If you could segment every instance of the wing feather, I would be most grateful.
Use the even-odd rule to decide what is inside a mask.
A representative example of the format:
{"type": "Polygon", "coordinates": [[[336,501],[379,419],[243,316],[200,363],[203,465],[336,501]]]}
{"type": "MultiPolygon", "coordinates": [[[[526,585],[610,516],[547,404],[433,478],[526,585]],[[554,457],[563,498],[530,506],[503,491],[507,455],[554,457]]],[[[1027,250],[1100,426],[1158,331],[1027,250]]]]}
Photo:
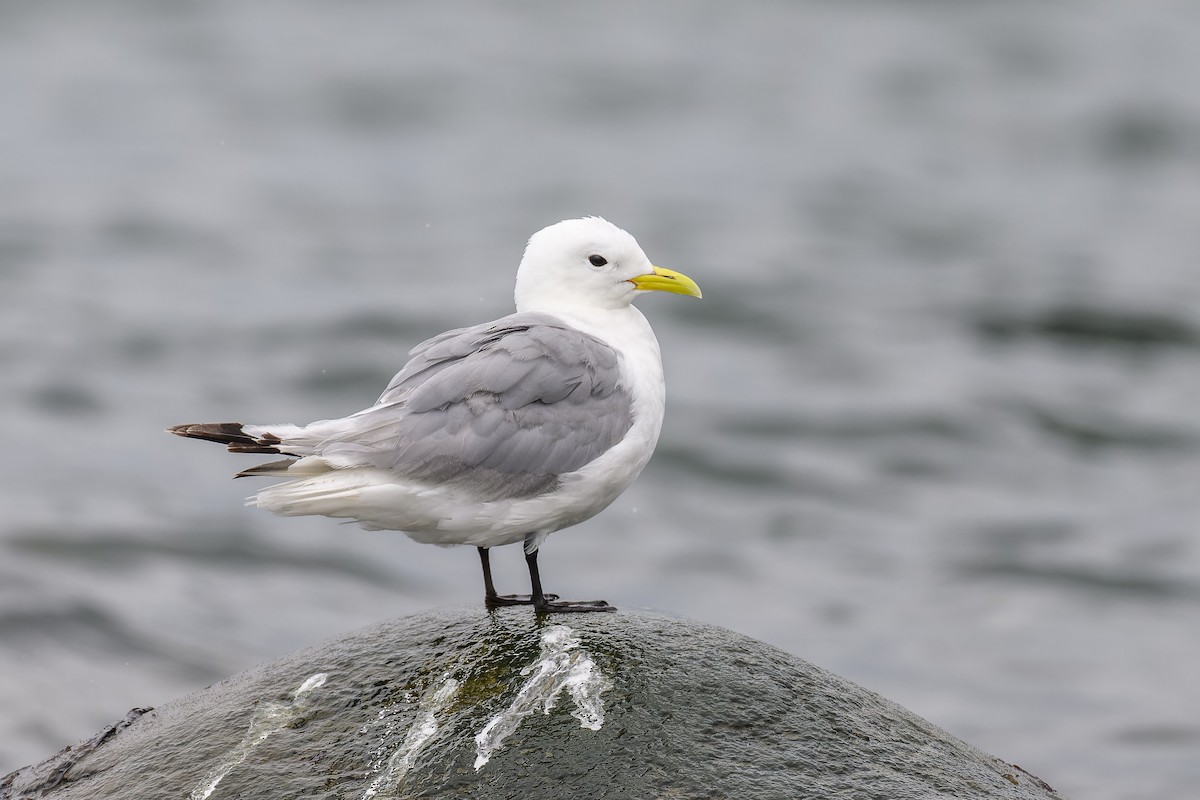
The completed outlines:
{"type": "Polygon", "coordinates": [[[475,327],[450,331],[414,347],[410,360],[392,380],[375,406],[350,417],[316,450],[338,467],[370,466],[387,468],[408,479],[461,486],[484,500],[531,496],[552,489],[561,474],[578,470],[620,441],[632,425],[631,397],[620,381],[618,354],[604,342],[543,313],[523,313],[475,327]]]}

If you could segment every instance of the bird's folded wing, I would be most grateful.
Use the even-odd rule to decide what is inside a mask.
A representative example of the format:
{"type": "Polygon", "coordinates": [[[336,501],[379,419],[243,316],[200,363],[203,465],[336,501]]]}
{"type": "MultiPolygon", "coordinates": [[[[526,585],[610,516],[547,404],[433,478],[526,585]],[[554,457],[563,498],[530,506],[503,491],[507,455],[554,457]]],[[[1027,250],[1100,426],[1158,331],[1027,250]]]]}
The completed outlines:
{"type": "Polygon", "coordinates": [[[632,425],[631,397],[619,381],[618,356],[609,345],[546,314],[523,313],[478,326],[447,332],[414,348],[410,362],[393,379],[375,406],[344,420],[319,449],[321,456],[337,466],[371,466],[389,469],[407,479],[466,488],[479,498],[497,499],[532,496],[552,489],[559,475],[577,470],[619,442],[632,425]]]}

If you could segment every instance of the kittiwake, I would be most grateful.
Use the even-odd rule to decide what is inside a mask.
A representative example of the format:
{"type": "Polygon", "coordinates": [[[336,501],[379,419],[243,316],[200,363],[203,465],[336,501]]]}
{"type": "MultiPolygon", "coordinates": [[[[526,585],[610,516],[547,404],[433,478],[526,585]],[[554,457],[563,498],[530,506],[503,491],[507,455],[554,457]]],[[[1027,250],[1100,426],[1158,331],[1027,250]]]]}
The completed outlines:
{"type": "Polygon", "coordinates": [[[532,235],[515,276],[515,313],[490,322],[445,332],[419,344],[373,406],[348,416],[305,424],[188,423],[167,429],[176,435],[225,443],[230,452],[282,454],[289,457],[253,467],[237,475],[282,478],[247,501],[283,516],[319,515],[356,521],[366,529],[398,531],[421,543],[476,546],[481,560],[487,607],[529,603],[542,612],[612,610],[604,601],[567,602],[543,592],[537,564],[538,549],[549,534],[586,520],[612,503],[641,473],[656,446],[664,416],[665,388],[659,345],[647,320],[631,302],[653,290],[701,298],[699,286],[684,274],[652,265],[632,235],[601,218],[563,220],[532,235]],[[522,542],[532,585],[530,596],[498,595],[492,583],[488,548],[522,542]]]}

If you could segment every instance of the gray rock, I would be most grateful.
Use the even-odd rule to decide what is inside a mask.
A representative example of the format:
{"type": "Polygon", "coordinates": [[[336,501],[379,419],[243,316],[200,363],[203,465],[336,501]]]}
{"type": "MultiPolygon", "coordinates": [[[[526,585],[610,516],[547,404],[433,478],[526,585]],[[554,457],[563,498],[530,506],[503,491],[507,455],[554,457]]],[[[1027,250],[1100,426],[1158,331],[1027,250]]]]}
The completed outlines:
{"type": "Polygon", "coordinates": [[[804,798],[1053,798],[1059,795],[1037,777],[961,742],[884,698],[758,641],[715,627],[644,612],[537,617],[526,607],[487,613],[480,609],[442,610],[382,624],[239,675],[158,709],[138,709],[90,741],[0,779],[0,797],[89,798],[458,798],[804,798]]]}

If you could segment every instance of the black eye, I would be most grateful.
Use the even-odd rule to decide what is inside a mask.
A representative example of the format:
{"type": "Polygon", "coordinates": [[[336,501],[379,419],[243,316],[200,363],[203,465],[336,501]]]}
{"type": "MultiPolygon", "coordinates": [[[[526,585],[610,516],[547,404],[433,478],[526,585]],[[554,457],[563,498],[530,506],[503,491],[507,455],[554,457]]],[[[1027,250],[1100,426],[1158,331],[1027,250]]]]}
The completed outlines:
{"type": "Polygon", "coordinates": [[[595,254],[590,256],[588,260],[592,266],[596,267],[600,267],[604,266],[608,263],[606,259],[599,255],[595,254]]]}

